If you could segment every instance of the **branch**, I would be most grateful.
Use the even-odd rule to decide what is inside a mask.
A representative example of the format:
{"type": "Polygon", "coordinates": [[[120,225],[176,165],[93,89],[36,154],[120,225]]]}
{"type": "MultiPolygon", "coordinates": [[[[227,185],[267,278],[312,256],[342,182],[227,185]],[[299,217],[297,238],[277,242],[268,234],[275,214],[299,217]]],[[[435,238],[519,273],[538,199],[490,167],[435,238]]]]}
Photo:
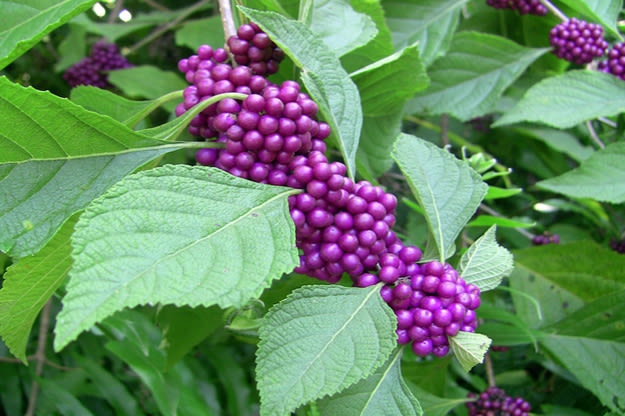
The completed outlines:
{"type": "Polygon", "coordinates": [[[28,407],[25,416],[33,416],[35,409],[39,391],[39,385],[36,379],[41,376],[45,362],[47,361],[45,354],[47,340],[50,321],[51,307],[53,301],[51,297],[47,302],[43,308],[41,316],[38,340],[36,353],[34,359],[36,362],[35,378],[32,383],[28,407]]]}
{"type": "Polygon", "coordinates": [[[143,0],[143,2],[156,9],[160,11],[166,12],[170,11],[170,9],[164,6],[163,6],[152,0],[143,0]]]}
{"type": "Polygon", "coordinates": [[[222,24],[226,41],[232,36],[237,34],[233,16],[232,11],[230,0],[218,0],[219,5],[222,24]]]}

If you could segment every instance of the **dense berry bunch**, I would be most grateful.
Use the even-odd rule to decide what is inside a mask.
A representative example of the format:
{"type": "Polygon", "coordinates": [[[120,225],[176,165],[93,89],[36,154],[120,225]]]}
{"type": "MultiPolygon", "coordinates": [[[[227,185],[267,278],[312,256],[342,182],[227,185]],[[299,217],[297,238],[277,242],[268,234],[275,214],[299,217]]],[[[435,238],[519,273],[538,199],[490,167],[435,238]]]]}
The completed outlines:
{"type": "Polygon", "coordinates": [[[177,106],[175,115],[180,116],[202,101],[222,93],[236,92],[248,95],[242,100],[227,98],[207,107],[190,122],[189,133],[223,144],[223,148],[204,148],[195,153],[198,163],[223,169],[234,175],[257,182],[302,189],[302,193],[288,197],[289,207],[296,230],[296,242],[301,254],[296,272],[333,283],[338,282],[345,273],[350,276],[355,286],[366,287],[383,282],[382,297],[395,311],[398,321],[398,343],[413,343],[413,349],[420,357],[432,353],[441,357],[449,352],[448,336],[455,336],[459,330],[473,332],[477,325],[474,310],[480,305],[479,288],[465,282],[452,267],[435,261],[419,265],[422,253],[417,246],[405,246],[391,229],[395,223],[396,197],[366,181],[355,183],[347,176],[345,164],[327,160],[325,139],[330,135],[330,126],[317,120],[318,105],[293,81],[286,81],[279,85],[273,84],[244,64],[234,68],[228,64],[226,50],[203,45],[198,49],[197,54],[180,61],[178,66],[190,83],[183,93],[184,101],[177,106]]]}
{"type": "Polygon", "coordinates": [[[539,0],[487,0],[487,4],[492,7],[499,9],[508,9],[517,10],[521,14],[530,14],[542,16],[547,14],[548,10],[539,0]]]}
{"type": "Polygon", "coordinates": [[[625,80],[625,41],[620,43],[614,44],[607,54],[608,59],[600,62],[598,68],[600,70],[614,75],[623,80],[625,80]]]}
{"type": "Polygon", "coordinates": [[[531,410],[530,404],[521,397],[512,398],[506,395],[504,390],[493,386],[488,388],[478,396],[473,393],[468,394],[468,398],[477,398],[477,401],[465,403],[469,412],[469,416],[527,416],[531,410]]]}
{"type": "Polygon", "coordinates": [[[237,35],[232,36],[227,40],[227,45],[237,64],[249,66],[253,73],[259,75],[272,74],[278,71],[279,64],[284,58],[284,52],[254,23],[248,23],[240,26],[237,31],[237,35]]]}
{"type": "Polygon", "coordinates": [[[492,347],[491,345],[491,350],[497,352],[505,352],[509,350],[509,347],[507,346],[501,346],[493,345],[492,347]]]}
{"type": "Polygon", "coordinates": [[[93,47],[90,55],[72,66],[64,73],[63,78],[68,82],[71,87],[75,87],[79,85],[90,85],[102,88],[109,88],[107,71],[126,68],[132,66],[125,57],[120,54],[118,48],[115,44],[111,44],[104,42],[97,42],[93,47]]]}
{"type": "Polygon", "coordinates": [[[615,251],[620,254],[625,254],[625,240],[620,240],[612,239],[609,244],[611,248],[615,251]]]}
{"type": "Polygon", "coordinates": [[[560,58],[581,65],[589,63],[596,57],[602,57],[609,44],[603,39],[603,28],[599,25],[572,18],[555,26],[550,32],[550,44],[555,48],[552,52],[560,58]]]}
{"type": "Polygon", "coordinates": [[[545,232],[544,234],[534,236],[531,241],[532,245],[537,245],[558,244],[560,242],[558,234],[554,234],[552,235],[548,233],[545,232]]]}

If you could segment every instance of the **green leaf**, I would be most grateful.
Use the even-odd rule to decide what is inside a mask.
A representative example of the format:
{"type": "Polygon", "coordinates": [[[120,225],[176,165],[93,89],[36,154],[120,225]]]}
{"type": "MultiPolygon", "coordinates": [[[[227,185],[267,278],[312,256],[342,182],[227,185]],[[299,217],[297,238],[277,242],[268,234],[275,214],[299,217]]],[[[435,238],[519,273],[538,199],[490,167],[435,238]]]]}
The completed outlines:
{"type": "Polygon", "coordinates": [[[60,56],[60,60],[55,64],[54,68],[57,73],[63,71],[86,56],[86,32],[81,26],[71,23],[68,25],[69,29],[69,33],[59,45],[58,52],[60,56]]]}
{"type": "Polygon", "coordinates": [[[37,43],[46,35],[72,18],[86,10],[94,4],[96,0],[11,0],[13,1],[0,3],[0,15],[4,16],[0,22],[0,69],[5,67],[24,53],[37,43]]]}
{"type": "Polygon", "coordinates": [[[517,104],[491,126],[496,127],[524,121],[538,122],[562,129],[572,127],[587,120],[615,115],[625,111],[625,83],[613,75],[599,71],[585,70],[572,70],[565,73],[547,78],[531,87],[517,104]]]}
{"type": "Polygon", "coordinates": [[[187,144],[169,144],[140,135],[108,117],[88,111],[66,99],[60,98],[52,94],[18,86],[0,77],[0,112],[4,119],[0,126],[0,197],[3,202],[0,212],[0,249],[16,258],[35,253],[50,239],[67,218],[84,208],[87,204],[110,186],[135,169],[157,156],[187,146],[187,144]]]}
{"type": "Polygon", "coordinates": [[[446,416],[453,408],[472,400],[465,398],[443,398],[432,394],[410,383],[408,384],[418,399],[422,407],[424,416],[446,416]]]}
{"type": "Polygon", "coordinates": [[[435,254],[442,262],[452,255],[455,249],[455,240],[466,224],[469,219],[476,211],[487,190],[487,186],[481,179],[480,175],[470,168],[467,163],[459,160],[447,151],[419,138],[405,134],[401,134],[396,141],[392,155],[406,178],[420,206],[423,210],[436,246],[426,249],[426,259],[435,254]]]}
{"type": "Polygon", "coordinates": [[[42,378],[37,378],[40,388],[41,396],[40,400],[45,401],[49,403],[53,403],[59,414],[70,416],[93,416],[93,413],[86,407],[71,393],[63,387],[60,383],[42,378]]]}
{"type": "Polygon", "coordinates": [[[148,21],[138,22],[135,15],[130,22],[118,23],[97,23],[89,18],[86,14],[80,14],[70,21],[71,24],[74,24],[82,27],[86,32],[96,34],[106,38],[109,41],[115,43],[119,39],[132,33],[155,26],[157,23],[148,21]]]}
{"type": "Polygon", "coordinates": [[[383,4],[386,12],[387,22],[393,36],[393,42],[396,50],[418,42],[422,60],[427,68],[434,60],[445,53],[457,28],[461,8],[468,0],[385,0],[383,4]]]}
{"type": "Polygon", "coordinates": [[[7,269],[0,291],[0,334],[13,355],[18,358],[27,365],[26,356],[26,346],[34,321],[47,301],[64,281],[72,265],[70,239],[77,217],[68,220],[48,244],[36,254],[22,258],[7,269]]]}
{"type": "MultiPolygon", "coordinates": [[[[405,380],[410,383],[433,394],[440,395],[445,395],[449,365],[453,355],[448,355],[445,357],[428,360],[419,360],[409,355],[407,358],[405,355],[401,365],[402,374],[405,380]]],[[[411,354],[407,349],[406,353],[411,354]]]]}
{"type": "Polygon", "coordinates": [[[491,216],[482,214],[467,224],[467,227],[489,227],[495,225],[500,227],[517,228],[528,228],[536,226],[535,222],[528,223],[523,221],[499,217],[491,216]]]}
{"type": "Polygon", "coordinates": [[[429,80],[421,63],[417,46],[413,45],[359,70],[351,75],[359,90],[362,102],[363,112],[369,117],[389,116],[397,106],[401,105],[418,91],[427,87],[429,80]]]}
{"type": "Polygon", "coordinates": [[[563,194],[573,198],[591,198],[602,202],[619,203],[625,202],[625,142],[611,143],[605,148],[594,153],[577,168],[558,176],[541,181],[535,185],[539,188],[563,194]]]}
{"type": "Polygon", "coordinates": [[[176,45],[181,46],[186,46],[195,51],[203,44],[214,45],[215,48],[225,44],[223,28],[221,22],[221,17],[217,15],[208,18],[189,21],[185,21],[183,25],[176,31],[175,38],[176,45]]]}
{"type": "Polygon", "coordinates": [[[216,306],[191,308],[186,306],[178,307],[170,305],[166,305],[159,310],[157,317],[158,323],[163,333],[163,340],[161,346],[167,353],[167,369],[169,369],[206,338],[220,327],[224,327],[225,323],[223,319],[223,310],[216,306]]]}
{"type": "Polygon", "coordinates": [[[625,380],[622,376],[625,371],[625,362],[622,358],[625,354],[625,344],[601,340],[576,337],[549,335],[540,338],[541,345],[560,361],[564,367],[574,375],[582,385],[598,397],[602,404],[621,414],[625,411],[625,380]]]}
{"type": "Polygon", "coordinates": [[[374,416],[385,415],[390,416],[419,415],[423,414],[419,403],[408,388],[401,375],[401,364],[402,348],[397,348],[395,352],[390,356],[386,363],[381,366],[370,376],[335,395],[321,400],[316,404],[321,415],[360,416],[374,416]]]}
{"type": "Polygon", "coordinates": [[[625,342],[625,291],[620,291],[596,299],[568,316],[554,325],[545,329],[545,332],[552,331],[558,335],[580,336],[586,338],[602,339],[612,341],[625,342]]]}
{"type": "Polygon", "coordinates": [[[513,258],[511,253],[505,248],[499,245],[496,240],[496,226],[492,226],[477,240],[473,243],[463,255],[460,261],[459,270],[461,276],[466,282],[475,284],[482,292],[493,289],[499,285],[504,276],[509,275],[513,268],[513,258]]]}
{"type": "Polygon", "coordinates": [[[91,86],[79,86],[71,89],[71,100],[88,110],[97,112],[101,114],[107,115],[120,122],[132,128],[139,121],[156,108],[166,99],[182,98],[182,92],[175,92],[155,100],[136,101],[127,99],[111,92],[103,89],[91,86]]]}
{"type": "Polygon", "coordinates": [[[297,191],[292,189],[259,184],[232,176],[218,169],[183,165],[170,165],[128,176],[91,204],[83,214],[72,237],[74,264],[61,311],[57,318],[55,348],[59,350],[84,330],[117,311],[145,303],[156,303],[195,306],[241,306],[260,294],[273,280],[290,271],[299,264],[295,241],[294,226],[288,210],[287,197],[297,191]]]}
{"type": "Polygon", "coordinates": [[[460,331],[456,336],[448,338],[452,349],[456,357],[464,370],[468,372],[476,365],[483,362],[484,357],[492,341],[486,336],[481,334],[469,332],[460,331]]]}
{"type": "Polygon", "coordinates": [[[361,46],[365,45],[377,35],[377,29],[375,24],[371,18],[365,14],[356,12],[347,0],[316,0],[313,2],[312,19],[310,29],[318,35],[335,54],[339,57],[361,46]]]}
{"type": "Polygon", "coordinates": [[[536,126],[538,127],[528,127],[514,128],[515,131],[543,142],[552,148],[567,155],[578,162],[588,159],[593,154],[594,150],[591,146],[585,146],[580,143],[578,138],[574,135],[565,131],[536,126]]]}
{"type": "Polygon", "coordinates": [[[396,316],[380,297],[378,285],[365,288],[350,288],[339,286],[306,286],[296,290],[284,300],[269,310],[260,329],[260,341],[257,353],[257,378],[261,401],[261,415],[283,415],[310,401],[336,393],[369,376],[386,361],[396,345],[396,316]]]}
{"type": "Polygon", "coordinates": [[[341,66],[339,61],[335,54],[330,51],[322,40],[300,22],[294,21],[272,12],[265,12],[254,10],[240,6],[239,9],[262,28],[281,49],[303,70],[302,78],[312,98],[318,103],[321,113],[331,128],[348,170],[349,176],[353,178],[355,173],[355,159],[362,123],[362,112],[358,90],[355,85],[341,66]]]}
{"type": "Polygon", "coordinates": [[[623,272],[625,268],[625,257],[592,241],[580,241],[567,244],[554,244],[513,251],[517,267],[543,278],[577,296],[585,301],[591,301],[596,298],[618,291],[625,290],[625,276],[623,272]]]}
{"type": "Polygon", "coordinates": [[[357,154],[357,159],[367,172],[375,177],[378,177],[390,169],[393,164],[391,153],[394,142],[401,131],[402,117],[400,106],[387,116],[373,117],[364,117],[363,122],[363,127],[357,154]]]}
{"type": "Polygon", "coordinates": [[[405,113],[423,113],[435,115],[449,113],[464,122],[492,111],[503,91],[513,83],[531,63],[549,50],[547,49],[532,49],[521,46],[505,38],[493,35],[474,32],[459,32],[455,34],[447,54],[434,62],[427,72],[432,82],[427,89],[418,93],[415,98],[407,103],[405,113]]]}
{"type": "Polygon", "coordinates": [[[249,374],[248,369],[243,367],[243,363],[239,362],[232,354],[232,348],[228,348],[224,346],[211,346],[209,351],[207,351],[207,358],[214,368],[218,370],[217,375],[222,386],[226,393],[229,414],[234,415],[238,415],[251,414],[249,407],[251,403],[250,402],[254,403],[255,414],[257,414],[258,399],[252,393],[253,386],[249,382],[249,374]]]}
{"type": "Polygon", "coordinates": [[[622,39],[617,27],[617,20],[622,7],[623,6],[620,0],[560,0],[565,4],[582,14],[589,17],[594,21],[600,23],[604,28],[609,30],[613,36],[617,36],[621,41],[622,39]]]}
{"type": "Polygon", "coordinates": [[[484,199],[486,200],[499,199],[507,198],[516,195],[520,194],[524,190],[521,188],[502,188],[489,185],[487,193],[484,199]]]}

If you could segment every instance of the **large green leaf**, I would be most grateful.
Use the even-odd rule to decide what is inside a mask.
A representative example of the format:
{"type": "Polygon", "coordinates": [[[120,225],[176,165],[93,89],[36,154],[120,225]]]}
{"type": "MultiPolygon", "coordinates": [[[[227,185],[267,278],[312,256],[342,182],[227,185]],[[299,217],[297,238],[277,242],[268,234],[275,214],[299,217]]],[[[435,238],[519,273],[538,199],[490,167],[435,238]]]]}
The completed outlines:
{"type": "Polygon", "coordinates": [[[393,36],[393,42],[396,49],[400,49],[416,42],[418,43],[424,65],[428,66],[438,57],[444,54],[450,43],[458,23],[460,10],[467,0],[384,0],[383,5],[386,12],[387,22],[393,36]]]}
{"type": "Polygon", "coordinates": [[[591,198],[603,202],[620,203],[625,202],[625,142],[611,143],[605,148],[594,153],[578,167],[562,175],[541,181],[536,184],[539,188],[563,194],[573,198],[591,198]]]}
{"type": "Polygon", "coordinates": [[[260,342],[257,354],[257,378],[261,401],[261,415],[285,415],[303,404],[327,395],[332,395],[369,376],[386,361],[396,345],[396,316],[380,297],[378,285],[367,288],[350,288],[339,286],[306,286],[296,290],[267,313],[260,328],[260,342]]]}
{"type": "Polygon", "coordinates": [[[599,71],[585,70],[572,70],[562,74],[547,78],[531,87],[517,104],[492,125],[495,127],[525,121],[537,122],[542,123],[558,128],[569,128],[590,119],[615,115],[625,111],[625,83],[613,75],[599,71]]]}
{"type": "Polygon", "coordinates": [[[349,0],[313,0],[311,30],[316,33],[337,56],[341,56],[361,46],[363,46],[373,39],[377,33],[377,29],[375,24],[371,18],[365,14],[356,12],[351,6],[349,0]]]}
{"type": "Polygon", "coordinates": [[[608,341],[577,337],[548,335],[540,338],[541,346],[546,349],[569,371],[576,377],[583,386],[595,394],[605,406],[621,414],[625,411],[625,380],[622,376],[625,372],[625,343],[619,343],[608,341]]]}
{"type": "Polygon", "coordinates": [[[70,239],[77,217],[67,221],[50,242],[36,254],[21,259],[7,269],[0,291],[0,335],[11,352],[26,364],[26,347],[31,329],[36,318],[45,304],[55,291],[64,281],[72,265],[70,239]]]}
{"type": "Polygon", "coordinates": [[[622,39],[617,26],[617,22],[619,14],[623,5],[620,0],[560,0],[565,4],[582,14],[591,18],[595,22],[601,24],[606,29],[610,31],[612,35],[617,36],[622,39]]]}
{"type": "Polygon", "coordinates": [[[302,78],[311,96],[319,105],[321,113],[331,127],[339,148],[342,152],[349,175],[353,178],[355,171],[355,159],[362,123],[362,112],[358,90],[353,82],[341,66],[337,57],[320,38],[300,22],[288,19],[273,12],[264,12],[242,7],[239,8],[252,20],[258,24],[293,60],[297,66],[303,70],[302,78]]]}
{"type": "Polygon", "coordinates": [[[49,93],[19,86],[2,77],[0,81],[0,112],[4,119],[0,126],[0,216],[0,250],[17,257],[35,253],[50,239],[67,218],[81,210],[110,186],[141,165],[162,154],[184,147],[189,144],[170,144],[135,133],[125,126],[107,117],[88,111],[66,99],[61,98],[49,93]]]}
{"type": "Polygon", "coordinates": [[[403,104],[418,91],[427,87],[429,80],[421,63],[417,46],[415,45],[403,49],[399,52],[385,58],[363,68],[350,75],[358,87],[362,102],[363,111],[366,116],[371,117],[388,116],[394,113],[397,107],[403,104]]]}
{"type": "Polygon", "coordinates": [[[13,0],[0,2],[0,44],[0,69],[5,67],[24,53],[37,43],[47,34],[89,8],[97,0],[13,0]]]}
{"type": "Polygon", "coordinates": [[[63,308],[57,318],[55,349],[60,349],[75,338],[79,333],[117,311],[145,303],[155,304],[241,306],[261,293],[271,282],[299,264],[295,242],[294,226],[288,210],[287,197],[297,191],[290,188],[276,187],[256,183],[235,177],[215,168],[170,165],[128,176],[91,204],[82,215],[72,239],[74,264],[63,302],[63,308]]]}
{"type": "Polygon", "coordinates": [[[414,99],[408,102],[405,109],[405,113],[415,113],[438,114],[449,113],[462,121],[466,121],[492,111],[503,91],[515,81],[532,62],[548,51],[548,49],[532,49],[521,46],[505,38],[493,35],[474,32],[460,32],[455,34],[450,47],[445,56],[441,57],[432,64],[428,71],[432,83],[427,89],[418,93],[414,99]]]}
{"type": "Polygon", "coordinates": [[[401,110],[401,106],[397,106],[392,113],[387,116],[373,117],[364,117],[362,133],[357,154],[357,158],[359,165],[363,166],[368,174],[378,177],[390,169],[393,164],[393,160],[391,156],[392,147],[394,142],[401,131],[402,117],[401,110]]]}
{"type": "Polygon", "coordinates": [[[528,127],[521,127],[513,129],[517,132],[543,142],[555,150],[562,152],[578,162],[588,159],[595,150],[590,146],[582,145],[579,140],[575,135],[565,131],[544,127],[536,126],[528,127]]]}
{"type": "Polygon", "coordinates": [[[317,407],[321,415],[352,416],[374,416],[383,415],[390,416],[419,415],[423,414],[419,403],[409,389],[402,377],[401,370],[401,358],[403,349],[397,348],[395,352],[390,356],[386,363],[381,366],[370,376],[335,395],[317,402],[317,407]]]}
{"type": "Polygon", "coordinates": [[[405,134],[401,134],[396,141],[392,155],[404,174],[420,206],[425,214],[435,246],[429,244],[425,254],[426,258],[438,257],[443,262],[452,255],[455,249],[455,240],[468,221],[474,214],[487,191],[487,186],[481,179],[480,175],[463,162],[445,150],[417,137],[405,134]]]}
{"type": "Polygon", "coordinates": [[[460,274],[467,283],[472,283],[479,287],[482,292],[493,289],[498,286],[504,276],[509,275],[513,268],[513,258],[510,252],[506,249],[498,244],[496,240],[496,226],[491,226],[480,238],[475,241],[463,255],[460,261],[459,270],[460,274]]]}

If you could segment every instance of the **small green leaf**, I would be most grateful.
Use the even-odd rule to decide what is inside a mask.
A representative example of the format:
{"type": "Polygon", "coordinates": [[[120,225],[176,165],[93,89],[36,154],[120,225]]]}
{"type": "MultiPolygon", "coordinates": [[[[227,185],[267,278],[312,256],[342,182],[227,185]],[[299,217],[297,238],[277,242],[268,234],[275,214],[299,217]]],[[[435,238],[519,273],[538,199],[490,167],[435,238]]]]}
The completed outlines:
{"type": "Polygon", "coordinates": [[[391,154],[393,144],[401,131],[402,120],[401,105],[393,110],[389,115],[377,117],[364,117],[363,122],[363,127],[358,150],[357,157],[359,164],[363,166],[369,174],[378,177],[390,169],[394,163],[391,154]]]}
{"type": "Polygon", "coordinates": [[[55,410],[60,414],[68,416],[93,416],[93,413],[86,407],[70,392],[64,388],[62,384],[54,381],[41,378],[38,378],[38,382],[41,389],[41,396],[40,400],[52,404],[55,410]]]}
{"type": "MultiPolygon", "coordinates": [[[[434,394],[444,396],[449,373],[449,366],[453,356],[450,354],[445,357],[440,358],[436,358],[432,360],[419,360],[404,356],[401,366],[402,374],[405,380],[413,385],[426,390],[434,394]]],[[[406,354],[410,354],[410,350],[406,350],[406,354]]]]}
{"type": "Polygon", "coordinates": [[[353,178],[355,173],[355,159],[362,123],[362,112],[358,90],[349,76],[341,66],[340,62],[334,53],[330,51],[324,42],[308,28],[301,23],[284,17],[273,12],[264,12],[239,6],[240,10],[261,27],[282,50],[303,70],[302,79],[313,99],[318,103],[321,113],[331,128],[348,170],[349,176],[353,178]]]}
{"type": "Polygon", "coordinates": [[[418,91],[427,87],[429,80],[421,63],[417,46],[413,45],[363,68],[350,75],[358,87],[361,97],[364,114],[369,117],[390,116],[398,105],[402,105],[418,91]]]}
{"type": "Polygon", "coordinates": [[[605,148],[595,152],[577,168],[558,176],[541,181],[535,185],[539,188],[563,194],[573,198],[591,198],[602,202],[619,203],[625,202],[625,142],[611,143],[605,148]]]}
{"type": "Polygon", "coordinates": [[[578,162],[588,159],[593,154],[594,150],[591,146],[585,146],[581,144],[576,136],[568,132],[560,130],[536,126],[534,127],[523,127],[515,128],[514,131],[523,134],[532,138],[543,142],[552,148],[569,156],[578,162]]]}
{"type": "Polygon", "coordinates": [[[296,290],[284,300],[269,310],[260,329],[260,341],[257,353],[257,377],[261,400],[261,415],[283,415],[310,401],[336,393],[369,376],[386,361],[396,345],[396,316],[380,297],[378,285],[365,288],[350,288],[339,286],[306,286],[296,290]]]}
{"type": "Polygon", "coordinates": [[[290,271],[299,264],[295,242],[294,226],[288,210],[287,197],[297,191],[292,189],[259,184],[232,176],[219,169],[181,165],[168,165],[129,176],[114,186],[104,195],[92,203],[82,215],[72,239],[74,263],[62,309],[57,318],[55,348],[59,350],[84,330],[119,310],[146,303],[155,303],[195,306],[200,305],[241,306],[260,294],[273,280],[290,271]]]}
{"type": "Polygon", "coordinates": [[[484,356],[490,347],[491,341],[487,336],[481,334],[461,331],[454,337],[449,337],[450,344],[454,353],[454,354],[465,371],[469,371],[476,365],[483,362],[484,356]]]}
{"type": "Polygon", "coordinates": [[[365,14],[356,12],[347,0],[315,0],[313,3],[311,30],[316,33],[337,56],[341,56],[361,46],[365,45],[377,35],[377,29],[375,24],[370,17],[365,14]]]}
{"type": "Polygon", "coordinates": [[[203,44],[214,45],[215,48],[225,44],[223,28],[220,15],[209,17],[209,18],[187,21],[176,31],[175,38],[176,45],[181,46],[186,46],[195,51],[203,44]]]}
{"type": "Polygon", "coordinates": [[[491,126],[496,127],[524,121],[543,123],[561,129],[572,127],[587,120],[615,115],[625,111],[625,83],[613,75],[599,71],[585,70],[572,70],[565,73],[547,78],[531,87],[517,104],[491,126]]]}
{"type": "Polygon", "coordinates": [[[49,243],[36,254],[22,258],[7,269],[0,292],[0,335],[12,354],[27,364],[26,357],[26,346],[34,321],[45,304],[55,291],[65,280],[72,265],[70,239],[77,217],[68,220],[49,243]]]}
{"type": "Polygon", "coordinates": [[[410,383],[408,384],[421,404],[423,410],[423,414],[427,416],[444,416],[448,415],[450,411],[456,407],[472,400],[465,398],[445,398],[434,395],[410,383]]]}
{"type": "Polygon", "coordinates": [[[437,114],[449,113],[464,122],[492,111],[503,91],[513,83],[531,63],[549,50],[547,49],[532,49],[521,46],[505,38],[489,34],[473,32],[459,32],[454,35],[450,48],[445,55],[434,62],[427,72],[432,82],[427,89],[418,93],[415,98],[407,103],[405,113],[437,114]]]}
{"type": "Polygon", "coordinates": [[[317,402],[317,407],[321,415],[360,416],[376,416],[383,415],[388,416],[423,415],[419,403],[407,386],[401,375],[401,358],[403,349],[397,348],[387,361],[368,377],[337,394],[317,402]]]}
{"type": "Polygon", "coordinates": [[[43,0],[35,2],[31,0],[11,0],[13,1],[0,3],[0,15],[4,17],[0,21],[0,70],[5,67],[24,53],[41,40],[44,36],[65,23],[75,16],[86,10],[94,4],[96,0],[43,0]]]}
{"type": "Polygon", "coordinates": [[[411,44],[418,42],[422,60],[427,68],[436,58],[444,54],[447,49],[456,30],[461,8],[466,4],[468,0],[384,0],[383,4],[386,12],[388,26],[392,32],[395,49],[398,50],[411,44]]]}
{"type": "Polygon", "coordinates": [[[577,337],[547,335],[539,339],[541,345],[578,379],[582,386],[594,393],[604,405],[621,414],[625,408],[625,380],[622,376],[625,372],[625,361],[621,358],[625,356],[625,343],[620,343],[608,341],[577,337]]]}
{"type": "Polygon", "coordinates": [[[57,73],[65,70],[75,63],[76,63],[86,56],[86,33],[83,27],[71,23],[68,25],[69,29],[69,33],[59,45],[58,52],[61,58],[55,65],[54,68],[57,73]]]}
{"type": "Polygon", "coordinates": [[[478,217],[467,224],[467,227],[489,227],[495,225],[500,227],[515,228],[530,228],[536,226],[535,222],[528,223],[523,221],[505,218],[486,215],[481,214],[478,217]]]}
{"type": "Polygon", "coordinates": [[[406,178],[420,206],[423,210],[436,246],[426,249],[426,258],[436,255],[442,262],[453,254],[455,247],[455,240],[468,221],[474,214],[487,191],[487,186],[481,179],[480,175],[470,168],[467,163],[459,160],[447,151],[419,138],[405,134],[401,134],[396,141],[392,155],[406,178]]]}
{"type": "Polygon", "coordinates": [[[500,199],[507,198],[516,195],[520,194],[523,190],[522,188],[502,188],[489,185],[487,195],[486,193],[485,200],[500,199]]]}
{"type": "Polygon", "coordinates": [[[513,268],[513,258],[511,253],[505,248],[499,245],[496,240],[496,226],[491,226],[479,239],[475,241],[463,255],[460,261],[459,270],[461,276],[466,282],[475,284],[482,292],[493,289],[499,285],[504,276],[509,275],[513,268]]]}

